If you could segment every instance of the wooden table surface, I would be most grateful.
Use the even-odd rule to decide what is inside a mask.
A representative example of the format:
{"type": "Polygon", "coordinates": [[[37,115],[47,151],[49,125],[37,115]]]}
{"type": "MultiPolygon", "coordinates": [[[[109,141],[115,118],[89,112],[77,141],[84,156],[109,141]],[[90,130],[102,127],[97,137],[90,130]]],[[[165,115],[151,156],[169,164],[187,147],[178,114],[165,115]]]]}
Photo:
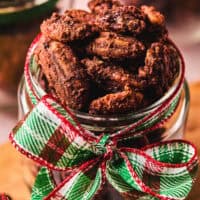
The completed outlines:
{"type": "MultiPolygon", "coordinates": [[[[29,199],[29,191],[24,182],[23,175],[23,170],[21,160],[21,156],[8,142],[0,147],[0,192],[5,192],[9,194],[15,200],[25,200],[29,199]]],[[[186,134],[186,139],[194,143],[197,147],[199,156],[200,156],[200,116],[199,118],[200,110],[200,83],[190,85],[191,93],[191,103],[189,116],[186,134]]],[[[187,199],[190,200],[200,200],[200,170],[199,175],[195,185],[192,191],[187,199]]]]}

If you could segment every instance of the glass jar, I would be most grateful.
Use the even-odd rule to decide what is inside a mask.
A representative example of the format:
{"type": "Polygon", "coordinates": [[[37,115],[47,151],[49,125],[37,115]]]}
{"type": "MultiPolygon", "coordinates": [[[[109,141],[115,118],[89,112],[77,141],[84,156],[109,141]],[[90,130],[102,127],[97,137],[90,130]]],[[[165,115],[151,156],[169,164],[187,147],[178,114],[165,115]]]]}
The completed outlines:
{"type": "Polygon", "coordinates": [[[14,0],[12,1],[4,0],[0,2],[0,45],[1,43],[0,52],[0,58],[1,62],[0,67],[0,88],[9,93],[13,93],[17,90],[17,85],[23,72],[24,60],[27,50],[30,44],[34,37],[39,31],[40,25],[44,18],[48,17],[49,15],[55,7],[57,0],[30,0],[26,1],[22,0],[14,0]]]}
{"type": "MultiPolygon", "coordinates": [[[[140,148],[153,143],[174,139],[179,139],[183,138],[185,130],[188,113],[189,105],[189,91],[188,86],[186,81],[181,86],[174,105],[174,109],[170,116],[166,120],[162,122],[162,124],[152,131],[148,131],[144,133],[140,134],[136,134],[131,140],[126,140],[126,144],[132,147],[136,148],[140,148]]],[[[121,130],[130,125],[137,122],[156,110],[160,106],[165,103],[168,98],[176,91],[179,86],[184,73],[181,66],[179,75],[171,87],[162,98],[148,107],[139,111],[132,113],[114,116],[94,116],[87,113],[79,112],[71,110],[76,117],[80,124],[86,129],[96,134],[105,133],[110,133],[115,132],[121,130]]],[[[39,98],[46,94],[41,85],[39,80],[41,76],[40,69],[38,65],[35,62],[31,61],[32,55],[33,50],[37,44],[37,42],[34,42],[35,44],[31,46],[30,50],[27,57],[25,69],[26,80],[28,75],[28,81],[31,86],[32,90],[36,93],[39,98]]],[[[27,80],[25,83],[25,78],[23,76],[19,85],[18,93],[19,113],[19,119],[22,119],[24,115],[30,111],[33,106],[33,101],[28,92],[27,87],[27,80]]],[[[27,186],[31,189],[33,185],[35,178],[37,174],[38,167],[30,160],[23,158],[23,163],[25,175],[27,186]]],[[[107,182],[102,193],[100,199],[118,200],[123,199],[107,182]]],[[[57,172],[53,172],[54,178],[59,183],[65,177],[64,173],[57,172]]],[[[126,197],[125,199],[133,199],[133,195],[132,197],[126,197]]],[[[180,65],[184,65],[180,60],[180,65]]]]}

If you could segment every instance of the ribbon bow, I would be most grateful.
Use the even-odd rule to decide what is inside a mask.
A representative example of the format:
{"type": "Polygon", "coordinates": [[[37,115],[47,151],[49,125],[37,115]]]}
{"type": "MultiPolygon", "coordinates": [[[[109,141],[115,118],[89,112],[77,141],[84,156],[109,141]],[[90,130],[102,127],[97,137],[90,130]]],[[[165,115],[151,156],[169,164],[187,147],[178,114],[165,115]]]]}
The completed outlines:
{"type": "MultiPolygon", "coordinates": [[[[18,150],[44,167],[40,171],[36,180],[32,195],[32,200],[39,199],[63,199],[72,200],[83,199],[88,200],[94,198],[100,191],[106,180],[121,194],[134,195],[136,190],[139,195],[144,195],[144,193],[158,199],[169,200],[175,199],[179,200],[185,198],[191,189],[194,179],[194,175],[197,168],[197,155],[195,147],[188,142],[179,140],[150,145],[140,149],[131,148],[124,145],[120,145],[120,141],[124,141],[125,134],[119,135],[122,133],[114,134],[103,134],[99,136],[95,136],[81,127],[72,116],[69,110],[66,110],[55,101],[52,97],[44,96],[41,100],[25,118],[23,122],[18,125],[10,136],[12,142],[18,150]],[[66,171],[66,177],[61,183],[56,184],[52,175],[51,170],[66,171]]],[[[128,137],[130,139],[131,133],[128,137]]]]}
{"type": "Polygon", "coordinates": [[[146,146],[141,149],[136,148],[132,145],[132,141],[137,137],[160,128],[167,119],[172,116],[177,106],[184,80],[184,64],[182,59],[182,65],[180,81],[176,88],[165,101],[163,104],[154,109],[151,113],[140,119],[124,129],[114,133],[102,134],[98,136],[84,129],[77,121],[71,112],[68,108],[64,108],[52,97],[48,95],[39,96],[32,83],[30,70],[32,66],[31,58],[32,52],[40,36],[35,39],[30,49],[26,61],[25,72],[26,88],[34,107],[14,129],[10,136],[10,140],[19,151],[35,161],[42,166],[39,172],[34,185],[31,200],[38,200],[42,199],[49,200],[89,200],[95,198],[100,192],[107,182],[119,193],[123,196],[128,196],[132,199],[144,199],[153,200],[157,199],[166,200],[178,200],[185,199],[192,187],[197,169],[198,165],[198,161],[196,148],[187,141],[179,140],[158,143],[146,146]],[[64,178],[58,181],[58,174],[64,174],[64,178]]]}

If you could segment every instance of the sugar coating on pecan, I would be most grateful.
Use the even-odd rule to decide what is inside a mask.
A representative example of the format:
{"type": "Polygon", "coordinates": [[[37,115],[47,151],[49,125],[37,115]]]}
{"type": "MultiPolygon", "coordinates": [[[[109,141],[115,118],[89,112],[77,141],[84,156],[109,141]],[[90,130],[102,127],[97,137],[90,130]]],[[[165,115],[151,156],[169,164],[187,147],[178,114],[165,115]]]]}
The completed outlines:
{"type": "Polygon", "coordinates": [[[88,2],[88,6],[92,12],[96,13],[100,13],[106,11],[106,10],[114,8],[122,5],[119,0],[92,0],[88,2]]]}
{"type": "Polygon", "coordinates": [[[145,47],[142,42],[138,41],[135,37],[122,36],[112,32],[101,32],[99,37],[95,39],[91,42],[87,48],[87,52],[90,54],[99,56],[103,58],[104,59],[117,59],[121,60],[125,58],[134,58],[141,57],[141,55],[144,55],[145,51],[145,47]]]}
{"type": "Polygon", "coordinates": [[[91,24],[92,31],[98,31],[96,26],[95,25],[95,17],[93,13],[88,12],[84,10],[76,9],[73,9],[65,11],[65,14],[80,21],[80,22],[89,24],[90,26],[91,24]]]}
{"type": "Polygon", "coordinates": [[[92,25],[87,22],[87,20],[82,20],[85,13],[85,17],[88,15],[84,12],[78,13],[81,15],[77,15],[78,11],[77,10],[76,14],[71,11],[67,11],[62,15],[56,14],[58,13],[53,13],[51,17],[43,22],[41,25],[41,31],[43,35],[52,39],[52,40],[56,40],[62,42],[70,42],[76,40],[82,40],[94,34],[95,30],[93,29],[92,25]]]}
{"type": "Polygon", "coordinates": [[[90,21],[91,19],[91,15],[92,17],[91,13],[88,12],[84,10],[77,9],[73,9],[65,11],[64,15],[65,14],[82,22],[86,21],[90,21]]]}
{"type": "Polygon", "coordinates": [[[168,36],[168,32],[165,25],[165,19],[164,15],[163,15],[152,6],[148,6],[145,5],[141,6],[141,10],[146,14],[147,18],[146,24],[146,28],[142,36],[139,36],[139,37],[146,45],[147,46],[151,45],[151,43],[156,42],[167,40],[168,36]]]}
{"type": "Polygon", "coordinates": [[[48,81],[49,87],[52,88],[56,96],[59,100],[62,105],[67,106],[71,108],[76,110],[80,110],[84,108],[88,102],[89,90],[89,85],[87,73],[85,71],[74,55],[70,47],[59,42],[46,39],[42,38],[37,47],[34,54],[37,62],[41,67],[48,81]]]}
{"type": "Polygon", "coordinates": [[[151,23],[151,24],[163,26],[165,23],[165,19],[164,15],[163,15],[152,6],[148,6],[145,5],[141,6],[141,10],[146,14],[148,18],[151,23]]]}
{"type": "Polygon", "coordinates": [[[144,83],[145,85],[145,80],[141,80],[136,76],[135,76],[124,69],[122,67],[113,65],[112,63],[106,62],[101,60],[96,57],[92,58],[94,59],[86,59],[82,60],[82,63],[84,63],[87,72],[91,79],[104,89],[109,92],[115,92],[124,90],[124,88],[129,87],[134,89],[138,89],[143,88],[144,83]]]}
{"type": "Polygon", "coordinates": [[[138,92],[134,92],[134,91],[130,89],[123,90],[125,91],[114,93],[108,94],[104,96],[99,98],[92,101],[89,107],[89,113],[95,115],[97,115],[102,114],[100,115],[115,114],[119,113],[122,114],[128,112],[132,112],[136,110],[141,107],[143,100],[143,94],[138,92]]]}
{"type": "Polygon", "coordinates": [[[122,7],[118,7],[111,9],[107,10],[97,15],[96,18],[95,22],[97,26],[103,30],[116,32],[119,33],[123,33],[127,34],[136,35],[140,34],[145,29],[146,25],[146,15],[139,9],[134,6],[120,6],[122,7]]]}
{"type": "Polygon", "coordinates": [[[162,87],[164,92],[170,86],[177,76],[178,75],[179,67],[179,58],[177,52],[172,45],[171,45],[167,43],[158,42],[156,43],[152,43],[151,47],[147,50],[145,61],[145,66],[139,68],[138,75],[139,77],[144,79],[147,80],[148,87],[152,85],[162,87]]]}

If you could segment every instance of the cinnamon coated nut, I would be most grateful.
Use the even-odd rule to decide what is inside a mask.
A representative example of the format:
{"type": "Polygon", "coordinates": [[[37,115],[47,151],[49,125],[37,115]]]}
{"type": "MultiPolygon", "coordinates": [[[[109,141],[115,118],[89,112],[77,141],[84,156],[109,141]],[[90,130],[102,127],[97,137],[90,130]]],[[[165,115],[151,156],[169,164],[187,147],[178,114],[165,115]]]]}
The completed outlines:
{"type": "Polygon", "coordinates": [[[82,23],[86,23],[92,26],[90,27],[92,31],[91,31],[92,33],[97,32],[98,32],[98,28],[99,27],[95,26],[95,17],[93,13],[90,13],[84,10],[76,9],[73,9],[65,11],[64,15],[68,15],[68,16],[77,20],[81,22],[82,23]]]}
{"type": "Polygon", "coordinates": [[[143,94],[138,92],[134,92],[134,91],[128,88],[124,90],[125,91],[109,94],[108,94],[104,96],[99,98],[92,101],[89,108],[89,113],[95,115],[100,115],[121,114],[129,112],[134,111],[140,108],[142,104],[143,100],[143,94]]]}
{"type": "Polygon", "coordinates": [[[112,63],[106,62],[101,60],[96,57],[92,58],[94,59],[89,59],[87,58],[81,61],[85,64],[86,70],[91,79],[99,85],[99,87],[103,87],[107,92],[115,92],[124,90],[127,86],[134,89],[139,89],[143,88],[143,85],[146,85],[145,80],[141,80],[136,76],[135,76],[127,71],[123,68],[119,66],[113,65],[112,63]]]}
{"type": "Polygon", "coordinates": [[[144,32],[142,37],[142,41],[146,41],[147,42],[143,42],[147,45],[145,46],[149,46],[149,43],[158,42],[167,40],[168,36],[168,32],[165,25],[165,19],[164,15],[163,15],[152,6],[148,6],[145,5],[141,6],[141,10],[146,14],[147,18],[146,28],[144,32]]]}
{"type": "Polygon", "coordinates": [[[143,32],[146,27],[146,16],[144,12],[134,6],[120,6],[122,7],[118,7],[107,10],[104,12],[98,14],[95,21],[96,25],[104,31],[111,31],[124,34],[130,34],[134,36],[139,34],[143,32]]]}
{"type": "Polygon", "coordinates": [[[95,30],[91,24],[87,22],[87,18],[89,14],[87,16],[87,13],[82,11],[67,11],[62,15],[56,14],[58,13],[53,13],[51,17],[43,22],[41,25],[41,31],[43,35],[54,40],[56,40],[62,42],[71,42],[75,40],[82,40],[89,37],[93,35],[96,30],[95,30]],[[83,20],[85,16],[86,20],[83,20]]]}
{"type": "Polygon", "coordinates": [[[87,48],[87,52],[90,54],[99,56],[103,58],[104,59],[116,59],[121,60],[127,58],[134,58],[141,57],[145,52],[145,47],[143,43],[139,41],[135,38],[134,37],[122,36],[112,32],[101,32],[99,37],[95,39],[89,44],[87,48]]]}
{"type": "Polygon", "coordinates": [[[96,13],[100,13],[106,11],[106,10],[114,8],[122,5],[119,0],[91,0],[90,2],[89,0],[88,6],[92,12],[96,13]]]}
{"type": "Polygon", "coordinates": [[[64,15],[68,15],[69,17],[74,18],[80,21],[81,22],[86,22],[90,23],[90,20],[92,20],[91,13],[88,12],[84,10],[76,9],[73,9],[65,11],[64,15]]]}
{"type": "Polygon", "coordinates": [[[89,92],[89,85],[88,78],[87,74],[73,53],[70,47],[59,42],[50,40],[45,38],[42,38],[35,51],[35,58],[37,62],[41,67],[48,81],[49,86],[54,92],[59,101],[62,105],[67,106],[71,108],[76,110],[80,110],[84,108],[88,102],[89,92]]]}
{"type": "Polygon", "coordinates": [[[164,15],[163,15],[152,6],[148,6],[144,5],[142,7],[141,5],[141,10],[146,14],[148,18],[151,23],[152,24],[162,26],[164,26],[165,22],[165,18],[164,15]]]}
{"type": "Polygon", "coordinates": [[[179,58],[177,52],[172,46],[173,45],[166,43],[159,42],[155,43],[152,43],[150,48],[147,51],[145,61],[145,66],[139,68],[138,75],[141,79],[147,80],[148,86],[155,85],[153,86],[158,86],[163,88],[163,91],[166,91],[173,82],[177,76],[178,75],[179,67],[179,58]]]}

